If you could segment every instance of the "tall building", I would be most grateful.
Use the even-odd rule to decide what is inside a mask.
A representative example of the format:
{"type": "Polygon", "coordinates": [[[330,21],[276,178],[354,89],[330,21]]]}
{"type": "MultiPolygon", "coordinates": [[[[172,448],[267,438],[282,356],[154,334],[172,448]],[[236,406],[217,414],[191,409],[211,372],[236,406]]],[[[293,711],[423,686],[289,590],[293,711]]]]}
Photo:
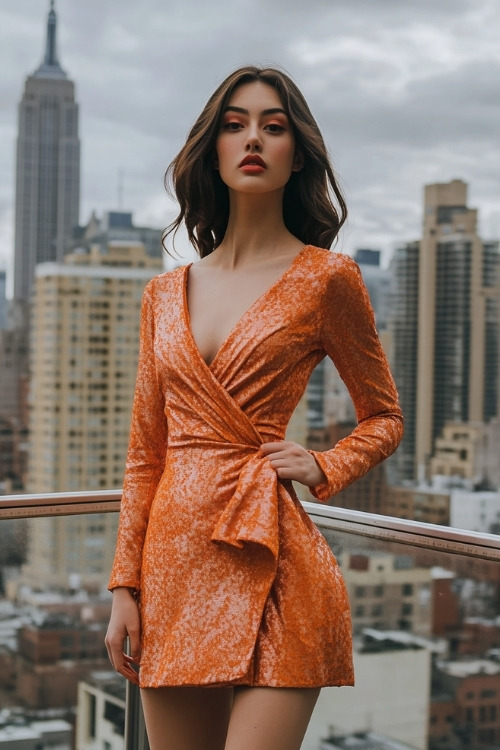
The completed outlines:
{"type": "Polygon", "coordinates": [[[5,270],[0,269],[0,330],[4,329],[6,325],[7,317],[7,310],[6,287],[6,274],[5,270]]]}
{"type": "Polygon", "coordinates": [[[0,390],[0,416],[15,420],[19,425],[27,425],[28,357],[29,353],[28,330],[28,312],[26,304],[15,300],[10,303],[7,312],[6,326],[0,330],[0,379],[2,386],[0,390]]]}
{"type": "MultiPolygon", "coordinates": [[[[49,263],[37,265],[32,318],[30,444],[27,489],[32,492],[60,492],[120,487],[122,483],[139,346],[139,320],[142,293],[147,281],[162,270],[161,259],[148,258],[142,244],[112,242],[103,252],[97,247],[67,255],[63,264],[49,263]]],[[[34,587],[69,589],[80,586],[97,587],[104,585],[112,559],[117,519],[115,513],[98,516],[36,519],[32,524],[28,562],[23,574],[24,582],[34,587]]]]}
{"type": "Polygon", "coordinates": [[[488,422],[498,414],[499,378],[498,340],[500,325],[498,283],[500,261],[498,242],[483,243],[477,232],[477,211],[467,207],[467,185],[459,179],[446,183],[426,186],[423,234],[422,240],[396,251],[393,267],[396,284],[393,323],[394,359],[393,367],[406,419],[405,437],[397,458],[401,478],[425,477],[436,439],[440,436],[446,422],[488,422]]]}
{"type": "Polygon", "coordinates": [[[405,429],[403,439],[394,455],[388,459],[387,465],[392,484],[401,480],[414,478],[415,470],[416,420],[417,398],[418,325],[419,267],[420,242],[415,241],[396,249],[391,262],[392,284],[392,312],[390,324],[392,335],[392,351],[391,364],[398,390],[405,421],[405,429]]]}
{"type": "Polygon", "coordinates": [[[79,223],[80,147],[78,132],[78,106],[75,100],[74,84],[60,66],[56,49],[56,14],[53,0],[48,16],[46,46],[43,62],[34,73],[27,78],[22,99],[19,106],[16,176],[14,286],[14,297],[18,300],[30,299],[37,262],[61,261],[74,226],[79,223]]]}

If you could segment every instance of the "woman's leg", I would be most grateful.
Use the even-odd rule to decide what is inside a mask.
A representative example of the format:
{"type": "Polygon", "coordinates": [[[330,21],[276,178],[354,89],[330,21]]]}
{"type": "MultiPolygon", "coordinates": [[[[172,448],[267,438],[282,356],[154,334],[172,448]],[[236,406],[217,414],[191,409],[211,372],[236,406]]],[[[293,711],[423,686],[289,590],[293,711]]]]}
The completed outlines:
{"type": "Polygon", "coordinates": [[[320,689],[239,687],[237,687],[235,689],[233,705],[230,718],[225,750],[299,750],[320,691],[320,689]]]}
{"type": "Polygon", "coordinates": [[[149,742],[151,750],[224,750],[226,736],[233,699],[233,688],[165,687],[142,689],[141,696],[149,742]]]}

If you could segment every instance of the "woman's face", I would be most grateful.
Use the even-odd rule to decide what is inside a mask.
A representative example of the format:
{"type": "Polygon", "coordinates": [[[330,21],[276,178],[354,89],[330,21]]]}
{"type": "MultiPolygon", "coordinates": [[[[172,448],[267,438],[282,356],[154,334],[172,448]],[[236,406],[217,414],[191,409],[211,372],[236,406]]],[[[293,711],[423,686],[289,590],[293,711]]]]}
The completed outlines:
{"type": "Polygon", "coordinates": [[[222,115],[221,125],[216,142],[217,165],[221,178],[229,189],[237,192],[259,194],[283,189],[290,177],[292,171],[300,169],[300,161],[296,155],[295,139],[292,127],[277,91],[266,83],[258,81],[240,85],[233,93],[222,115]]]}

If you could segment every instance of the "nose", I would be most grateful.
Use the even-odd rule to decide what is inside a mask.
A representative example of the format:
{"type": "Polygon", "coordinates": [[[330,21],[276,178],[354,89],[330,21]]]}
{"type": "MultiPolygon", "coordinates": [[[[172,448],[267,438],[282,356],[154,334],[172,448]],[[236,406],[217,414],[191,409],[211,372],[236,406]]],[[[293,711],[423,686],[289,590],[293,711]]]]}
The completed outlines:
{"type": "Polygon", "coordinates": [[[259,130],[257,124],[254,124],[249,127],[245,147],[246,150],[251,152],[260,150],[262,145],[259,130]]]}

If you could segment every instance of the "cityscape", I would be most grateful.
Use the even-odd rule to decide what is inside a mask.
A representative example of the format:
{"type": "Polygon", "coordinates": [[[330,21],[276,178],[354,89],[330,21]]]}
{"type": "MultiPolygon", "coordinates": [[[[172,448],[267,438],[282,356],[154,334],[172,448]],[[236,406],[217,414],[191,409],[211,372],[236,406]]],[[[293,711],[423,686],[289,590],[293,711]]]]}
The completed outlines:
{"type": "MultiPolygon", "coordinates": [[[[59,14],[51,1],[46,20],[43,60],[25,80],[18,112],[13,279],[0,268],[0,503],[12,495],[119,490],[122,484],[139,344],[139,315],[144,285],[166,267],[161,228],[135,222],[133,210],[93,210],[85,224],[81,219],[81,144],[75,83],[60,64],[58,44],[59,14]]],[[[423,185],[420,235],[398,243],[387,262],[379,247],[356,247],[353,252],[369,292],[378,331],[398,388],[405,421],[404,441],[392,457],[329,501],[329,506],[486,535],[500,535],[500,238],[481,236],[480,209],[470,205],[468,183],[458,177],[423,185]]],[[[385,541],[320,526],[341,566],[351,602],[355,648],[356,688],[324,689],[302,746],[306,750],[500,750],[500,566],[496,560],[385,541]]],[[[114,552],[118,512],[0,518],[0,747],[24,750],[122,750],[130,701],[123,678],[111,671],[103,640],[112,602],[106,586],[114,552]]],[[[357,423],[349,395],[330,359],[319,363],[289,425],[287,437],[315,450],[326,450],[347,435],[357,423]]],[[[302,502],[314,502],[304,486],[295,487],[302,502]]]]}

